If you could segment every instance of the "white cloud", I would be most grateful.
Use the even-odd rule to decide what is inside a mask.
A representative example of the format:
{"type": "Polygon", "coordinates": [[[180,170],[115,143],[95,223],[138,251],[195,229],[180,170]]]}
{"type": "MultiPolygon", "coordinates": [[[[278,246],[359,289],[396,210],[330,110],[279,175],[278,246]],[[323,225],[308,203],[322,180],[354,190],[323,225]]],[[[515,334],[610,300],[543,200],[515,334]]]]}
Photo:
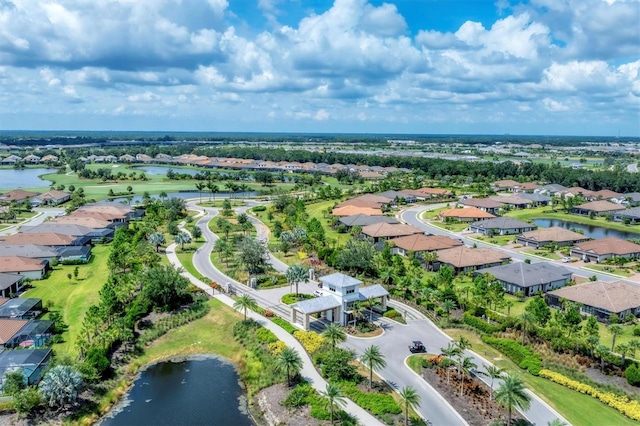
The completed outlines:
{"type": "Polygon", "coordinates": [[[542,102],[545,108],[550,111],[556,112],[563,111],[567,111],[570,109],[569,106],[565,105],[562,103],[552,99],[548,98],[543,98],[542,102]]]}

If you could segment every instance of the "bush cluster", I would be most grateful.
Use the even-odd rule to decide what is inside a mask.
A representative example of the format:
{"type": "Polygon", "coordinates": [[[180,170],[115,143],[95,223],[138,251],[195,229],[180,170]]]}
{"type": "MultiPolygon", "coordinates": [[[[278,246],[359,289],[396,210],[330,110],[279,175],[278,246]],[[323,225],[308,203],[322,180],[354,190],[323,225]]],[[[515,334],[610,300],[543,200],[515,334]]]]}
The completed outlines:
{"type": "Polygon", "coordinates": [[[263,327],[262,327],[257,330],[255,334],[257,339],[260,343],[268,344],[277,342],[278,340],[274,333],[273,333],[269,330],[263,327]]]}
{"type": "Polygon", "coordinates": [[[204,316],[208,313],[210,308],[209,304],[196,301],[191,307],[178,313],[154,322],[152,327],[144,331],[137,340],[137,345],[144,346],[165,334],[172,329],[181,326],[204,316]]]}
{"type": "Polygon", "coordinates": [[[627,379],[628,383],[634,386],[640,386],[640,369],[636,363],[632,363],[625,371],[625,378],[627,379]]]}
{"type": "Polygon", "coordinates": [[[259,205],[252,208],[252,211],[257,212],[266,211],[267,207],[263,205],[259,205]]]}
{"type": "Polygon", "coordinates": [[[584,394],[589,395],[612,407],[633,420],[640,421],[640,402],[628,398],[623,396],[618,396],[610,392],[603,392],[599,391],[593,387],[568,378],[560,374],[543,368],[540,372],[540,376],[566,387],[577,391],[584,394]]]}
{"type": "Polygon", "coordinates": [[[386,414],[400,414],[402,410],[391,394],[371,393],[364,392],[359,389],[355,383],[351,382],[340,382],[338,385],[344,394],[355,402],[359,406],[369,411],[373,414],[379,416],[386,414]]]}
{"type": "Polygon", "coordinates": [[[291,334],[294,334],[298,329],[285,320],[281,318],[277,317],[273,317],[272,319],[271,317],[272,323],[273,322],[281,327],[286,331],[291,334]]]}
{"type": "Polygon", "coordinates": [[[523,369],[527,369],[532,375],[538,375],[543,367],[541,357],[529,348],[524,346],[517,342],[512,340],[495,338],[487,336],[482,336],[482,340],[500,351],[506,355],[523,369]]]}
{"type": "Polygon", "coordinates": [[[308,353],[312,354],[317,351],[323,344],[325,340],[322,336],[314,332],[298,330],[293,333],[294,337],[304,346],[308,353]]]}
{"type": "Polygon", "coordinates": [[[463,322],[468,325],[484,333],[488,334],[492,334],[496,332],[503,331],[503,325],[494,325],[489,323],[485,320],[472,315],[468,312],[463,313],[463,322]]]}

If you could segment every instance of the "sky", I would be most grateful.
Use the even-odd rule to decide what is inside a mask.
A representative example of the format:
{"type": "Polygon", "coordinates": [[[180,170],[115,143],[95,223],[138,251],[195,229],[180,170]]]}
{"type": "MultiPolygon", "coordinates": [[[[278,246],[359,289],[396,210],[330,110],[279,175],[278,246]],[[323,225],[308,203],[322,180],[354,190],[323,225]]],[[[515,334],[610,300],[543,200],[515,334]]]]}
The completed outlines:
{"type": "Polygon", "coordinates": [[[368,0],[0,0],[0,130],[94,130],[449,134],[506,134],[612,136],[640,136],[640,0],[368,0]]]}

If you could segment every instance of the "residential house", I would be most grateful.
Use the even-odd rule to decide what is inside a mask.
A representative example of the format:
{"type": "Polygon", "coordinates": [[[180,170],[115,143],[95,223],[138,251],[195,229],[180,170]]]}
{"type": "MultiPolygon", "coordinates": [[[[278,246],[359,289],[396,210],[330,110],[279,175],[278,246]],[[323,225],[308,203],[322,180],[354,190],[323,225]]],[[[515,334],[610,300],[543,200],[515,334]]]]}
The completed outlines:
{"type": "Polygon", "coordinates": [[[109,228],[111,229],[115,228],[117,224],[106,220],[94,217],[86,217],[78,216],[66,215],[64,216],[58,217],[51,220],[47,223],[63,224],[67,224],[78,225],[94,229],[105,229],[109,228]]]}
{"type": "MultiPolygon", "coordinates": [[[[493,196],[488,198],[498,202],[511,208],[521,209],[530,207],[534,203],[530,199],[520,196],[526,194],[522,193],[517,196],[516,195],[504,196],[493,196]]],[[[532,195],[531,193],[527,195],[532,195]]]]}
{"type": "Polygon", "coordinates": [[[0,257],[15,256],[51,261],[58,258],[58,252],[56,248],[32,244],[12,245],[0,244],[0,257]]]}
{"type": "Polygon", "coordinates": [[[18,162],[22,161],[22,158],[18,156],[14,155],[8,155],[10,156],[4,158],[0,160],[0,165],[14,165],[18,162]]]}
{"type": "Polygon", "coordinates": [[[618,199],[623,196],[621,194],[611,190],[605,189],[601,189],[603,190],[596,191],[591,194],[589,198],[589,199],[594,201],[599,200],[611,200],[618,199]]]}
{"type": "Polygon", "coordinates": [[[634,207],[624,210],[615,211],[611,214],[612,220],[619,221],[627,223],[640,223],[640,206],[638,207],[634,207]]]}
{"type": "Polygon", "coordinates": [[[503,287],[507,293],[512,294],[520,292],[526,296],[532,296],[539,292],[546,292],[563,287],[571,281],[572,275],[570,271],[563,267],[555,265],[549,262],[541,262],[528,264],[524,262],[513,262],[513,263],[477,270],[474,274],[482,274],[487,273],[492,275],[503,287]]]}
{"type": "Polygon", "coordinates": [[[9,298],[13,296],[18,294],[22,289],[25,277],[24,275],[13,273],[0,273],[0,296],[4,298],[9,298]]]}
{"type": "Polygon", "coordinates": [[[389,197],[379,195],[371,194],[366,194],[347,200],[337,205],[337,207],[350,206],[368,207],[381,209],[384,207],[389,206],[393,203],[394,199],[389,197]]]}
{"type": "Polygon", "coordinates": [[[519,185],[518,190],[517,192],[522,193],[532,193],[536,190],[540,188],[542,186],[532,182],[524,182],[519,185]]]}
{"type": "Polygon", "coordinates": [[[51,247],[60,246],[78,246],[85,245],[90,243],[90,238],[83,236],[77,236],[60,234],[53,232],[48,232],[44,233],[17,233],[12,235],[0,237],[0,243],[7,245],[17,245],[32,244],[51,247]]]}
{"type": "Polygon", "coordinates": [[[147,163],[151,163],[155,161],[153,158],[145,154],[139,153],[140,154],[136,154],[135,158],[137,162],[147,163]]]}
{"type": "Polygon", "coordinates": [[[372,239],[374,243],[376,243],[404,236],[416,234],[424,234],[424,231],[418,228],[405,224],[375,223],[377,224],[368,225],[362,228],[362,235],[372,239]]]}
{"type": "Polygon", "coordinates": [[[32,206],[41,206],[45,205],[52,206],[56,206],[63,203],[68,201],[72,198],[70,193],[56,190],[51,190],[44,193],[35,196],[31,198],[31,202],[32,206]]]}
{"type": "Polygon", "coordinates": [[[568,190],[568,188],[562,185],[558,184],[546,184],[548,185],[541,186],[541,187],[534,190],[534,193],[542,194],[552,196],[559,195],[563,193],[568,190]]]}
{"type": "Polygon", "coordinates": [[[632,192],[634,193],[629,193],[623,194],[619,197],[617,202],[627,205],[631,207],[635,207],[640,206],[640,193],[638,192],[632,192]]]}
{"type": "MultiPolygon", "coordinates": [[[[46,346],[50,341],[53,331],[53,321],[47,320],[30,320],[7,340],[4,340],[5,335],[0,337],[0,345],[6,349],[26,349],[46,346]]],[[[24,320],[16,319],[0,319],[0,329],[11,328],[18,325],[13,322],[24,322],[24,320]]]]}
{"type": "Polygon", "coordinates": [[[59,157],[54,155],[48,154],[50,155],[46,155],[41,158],[41,162],[44,163],[50,164],[51,163],[58,163],[59,159],[59,157]]]}
{"type": "Polygon", "coordinates": [[[18,256],[0,256],[0,273],[12,273],[24,275],[27,278],[35,280],[43,278],[49,268],[49,261],[42,259],[34,259],[18,256]]]}
{"type": "Polygon", "coordinates": [[[508,217],[498,217],[490,219],[478,221],[470,224],[469,229],[474,232],[484,235],[508,235],[519,234],[537,229],[536,225],[508,217]]]}
{"type": "Polygon", "coordinates": [[[600,262],[612,257],[624,257],[630,259],[635,259],[640,257],[640,245],[621,239],[614,237],[604,238],[580,243],[571,248],[570,253],[571,256],[579,257],[584,260],[588,259],[595,262],[600,262]]]}
{"type": "Polygon", "coordinates": [[[531,201],[531,207],[535,207],[546,206],[551,203],[551,196],[540,193],[534,193],[523,193],[518,196],[521,198],[527,199],[531,201]]]}
{"type": "Polygon", "coordinates": [[[20,229],[20,233],[54,233],[74,236],[79,237],[88,237],[92,243],[108,242],[112,240],[114,235],[114,230],[111,228],[100,228],[96,229],[76,224],[66,224],[46,222],[39,225],[33,226],[24,226],[20,229]]]}
{"type": "Polygon", "coordinates": [[[43,304],[41,299],[37,298],[26,298],[18,297],[5,300],[0,305],[0,318],[6,318],[28,320],[38,318],[43,312],[43,304]]]}
{"type": "Polygon", "coordinates": [[[640,286],[623,281],[609,282],[603,282],[597,281],[578,285],[566,287],[547,293],[546,298],[547,303],[551,306],[562,308],[564,299],[579,304],[582,313],[595,316],[599,321],[608,322],[612,314],[616,314],[620,318],[624,318],[629,312],[636,317],[640,312],[640,286]]]}
{"type": "Polygon", "coordinates": [[[626,207],[622,205],[603,200],[593,201],[578,205],[571,208],[569,212],[582,215],[590,215],[594,214],[597,216],[601,216],[626,209],[626,207]]]}
{"type": "Polygon", "coordinates": [[[47,367],[53,355],[51,349],[33,349],[31,350],[10,350],[0,353],[0,385],[2,385],[6,373],[14,371],[20,371],[23,375],[25,379],[25,384],[30,385],[34,385],[38,383],[47,367]]]}
{"type": "Polygon", "coordinates": [[[491,183],[491,187],[496,191],[498,192],[502,191],[517,192],[517,188],[519,188],[520,184],[519,182],[512,180],[501,180],[491,183]]]}
{"type": "Polygon", "coordinates": [[[428,199],[449,199],[454,197],[454,193],[451,190],[443,188],[439,188],[423,187],[425,188],[420,188],[414,191],[421,193],[428,199]]]}
{"type": "Polygon", "coordinates": [[[462,199],[457,203],[470,207],[474,207],[493,215],[497,215],[499,211],[504,205],[504,203],[488,198],[468,198],[466,199],[462,199]]]}
{"type": "Polygon", "coordinates": [[[477,269],[486,268],[503,264],[509,262],[510,257],[502,251],[486,248],[470,248],[465,245],[444,250],[438,251],[438,263],[453,267],[456,273],[473,271],[477,269]]]}
{"type": "Polygon", "coordinates": [[[23,190],[21,189],[17,189],[8,192],[4,194],[0,195],[0,202],[8,203],[15,202],[20,204],[28,200],[37,195],[37,193],[23,190]]]}
{"type": "Polygon", "coordinates": [[[393,204],[397,204],[396,200],[397,201],[403,200],[407,203],[415,203],[417,200],[415,196],[405,191],[396,191],[390,190],[382,192],[375,195],[391,199],[393,204]]]}
{"type": "Polygon", "coordinates": [[[41,159],[39,156],[33,155],[28,155],[21,160],[26,164],[39,164],[39,163],[41,159]]]}
{"type": "Polygon", "coordinates": [[[589,199],[592,195],[593,191],[580,187],[571,187],[564,191],[560,192],[559,196],[560,195],[567,197],[581,196],[585,198],[585,199],[589,199]]]}
{"type": "Polygon", "coordinates": [[[582,234],[559,227],[550,227],[548,228],[540,228],[536,230],[523,233],[523,234],[517,237],[517,243],[526,246],[537,248],[543,247],[554,243],[558,246],[568,246],[583,242],[591,239],[582,234]]]}
{"type": "Polygon", "coordinates": [[[386,310],[388,293],[381,285],[377,284],[366,287],[361,287],[362,281],[340,273],[320,277],[319,289],[321,296],[296,303],[291,306],[291,323],[304,329],[309,330],[310,315],[317,314],[324,320],[345,326],[355,320],[352,309],[355,303],[370,300],[379,299],[382,311],[386,310]],[[298,314],[302,314],[302,324],[298,319],[298,314]]]}
{"type": "Polygon", "coordinates": [[[444,221],[451,220],[462,222],[473,222],[486,219],[495,218],[496,216],[492,214],[486,212],[476,207],[467,207],[463,208],[458,208],[448,209],[444,210],[439,213],[440,218],[444,221]]]}
{"type": "Polygon", "coordinates": [[[461,246],[464,244],[461,240],[452,238],[445,236],[437,235],[413,234],[390,240],[392,253],[405,256],[412,252],[419,258],[426,252],[432,252],[461,246]]]}
{"type": "Polygon", "coordinates": [[[124,163],[132,163],[136,162],[136,157],[133,156],[129,154],[124,154],[118,158],[118,161],[124,163]]]}
{"type": "Polygon", "coordinates": [[[353,205],[345,205],[347,206],[337,207],[332,210],[332,215],[341,217],[346,216],[350,216],[357,215],[361,214],[369,216],[381,216],[384,214],[380,208],[375,208],[367,206],[362,207],[353,205]]]}
{"type": "Polygon", "coordinates": [[[395,217],[387,216],[370,216],[363,214],[358,214],[351,216],[344,216],[339,219],[339,223],[346,226],[347,228],[351,228],[355,226],[365,227],[366,226],[378,223],[400,223],[395,217]]]}

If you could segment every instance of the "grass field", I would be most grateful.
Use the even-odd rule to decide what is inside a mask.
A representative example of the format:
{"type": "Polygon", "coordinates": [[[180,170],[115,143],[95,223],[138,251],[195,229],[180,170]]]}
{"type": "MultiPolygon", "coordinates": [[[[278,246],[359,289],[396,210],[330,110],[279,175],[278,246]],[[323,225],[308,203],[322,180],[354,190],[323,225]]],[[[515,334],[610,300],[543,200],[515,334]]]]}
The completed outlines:
{"type": "Polygon", "coordinates": [[[636,273],[626,267],[622,268],[617,266],[611,265],[590,265],[588,266],[584,266],[583,269],[592,270],[598,272],[603,272],[623,277],[632,277],[636,273]]]}
{"type": "Polygon", "coordinates": [[[59,265],[52,272],[49,278],[39,281],[32,281],[33,288],[28,290],[22,297],[42,298],[44,306],[54,305],[49,309],[60,311],[64,322],[69,328],[62,334],[64,341],[53,346],[58,354],[76,355],[75,343],[85,314],[89,307],[98,302],[100,289],[109,275],[107,264],[110,245],[97,245],[93,250],[94,257],[91,263],[87,265],[79,265],[79,273],[77,282],[73,277],[70,281],[66,274],[73,273],[74,266],[70,265],[66,266],[59,265]]]}
{"type": "Polygon", "coordinates": [[[520,373],[526,384],[533,392],[550,405],[571,423],[576,426],[600,426],[604,425],[629,426],[638,424],[617,411],[591,397],[569,389],[545,379],[524,372],[520,368],[491,346],[487,345],[474,333],[468,330],[450,329],[444,331],[455,340],[462,334],[472,343],[472,350],[510,373],[520,373]]]}
{"type": "Polygon", "coordinates": [[[554,252],[550,252],[547,250],[542,249],[538,250],[534,249],[527,249],[520,251],[523,253],[536,256],[545,258],[551,260],[557,260],[561,259],[561,256],[554,252]]]}
{"type": "Polygon", "coordinates": [[[494,244],[500,246],[505,246],[513,242],[515,238],[512,234],[511,236],[492,236],[494,237],[486,236],[478,236],[472,238],[486,243],[494,244]]]}

